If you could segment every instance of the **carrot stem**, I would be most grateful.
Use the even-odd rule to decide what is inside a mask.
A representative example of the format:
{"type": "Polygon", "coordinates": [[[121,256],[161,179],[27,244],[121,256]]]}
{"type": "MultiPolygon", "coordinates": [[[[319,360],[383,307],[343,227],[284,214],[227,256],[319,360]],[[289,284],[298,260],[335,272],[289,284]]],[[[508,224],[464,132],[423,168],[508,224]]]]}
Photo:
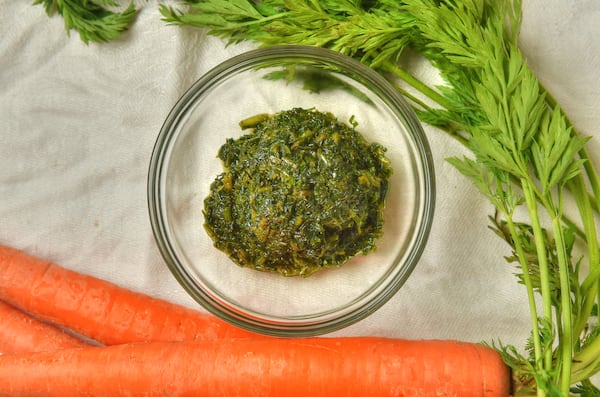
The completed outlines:
{"type": "Polygon", "coordinates": [[[381,66],[381,70],[391,73],[395,76],[403,81],[442,107],[449,110],[452,109],[452,105],[443,95],[432,88],[395,63],[387,62],[381,66]]]}
{"type": "MultiPolygon", "coordinates": [[[[522,179],[521,184],[530,217],[531,223],[534,233],[534,239],[539,263],[540,279],[540,290],[542,298],[542,317],[545,321],[546,326],[550,326],[553,324],[552,319],[552,303],[551,298],[549,268],[543,234],[538,212],[537,197],[534,188],[527,179],[522,179]]],[[[547,369],[552,368],[552,350],[547,348],[543,361],[543,367],[547,369]]]]}
{"type": "Polygon", "coordinates": [[[571,383],[571,368],[572,364],[574,343],[573,330],[572,308],[570,294],[570,285],[568,265],[568,255],[565,249],[564,234],[559,215],[552,220],[556,243],[560,277],[560,294],[563,323],[561,346],[560,354],[562,355],[561,370],[561,391],[565,396],[569,395],[571,383]]]}
{"type": "Polygon", "coordinates": [[[532,330],[532,339],[534,350],[534,356],[537,369],[541,369],[542,359],[542,350],[540,336],[538,313],[537,307],[535,299],[533,283],[531,279],[529,266],[523,246],[512,217],[512,214],[505,214],[506,221],[515,246],[515,248],[522,271],[523,282],[526,288],[528,300],[532,330]]]}

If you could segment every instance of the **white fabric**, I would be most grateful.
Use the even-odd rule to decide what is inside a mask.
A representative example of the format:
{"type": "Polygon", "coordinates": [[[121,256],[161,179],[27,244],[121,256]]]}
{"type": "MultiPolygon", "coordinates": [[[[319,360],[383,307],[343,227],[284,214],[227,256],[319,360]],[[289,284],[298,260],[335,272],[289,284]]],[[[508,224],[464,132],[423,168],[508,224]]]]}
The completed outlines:
{"type": "MultiPolygon", "coordinates": [[[[0,187],[0,242],[75,269],[138,291],[202,310],[183,290],[165,266],[154,241],[149,222],[146,197],[146,180],[150,154],[162,122],[177,99],[197,78],[224,59],[255,47],[247,43],[225,47],[224,42],[198,29],[169,26],[162,21],[155,2],[141,2],[144,7],[130,31],[112,43],[84,45],[76,33],[66,36],[61,17],[48,18],[41,6],[32,6],[30,1],[0,0],[0,187]]],[[[436,214],[429,242],[418,266],[401,291],[375,314],[335,335],[376,335],[411,338],[453,338],[476,342],[498,340],[522,347],[530,329],[525,292],[513,275],[514,269],[502,259],[510,250],[487,227],[487,217],[494,210],[444,158],[465,153],[462,147],[440,132],[425,126],[434,154],[437,178],[436,214]]],[[[596,0],[525,0],[522,45],[529,62],[583,133],[600,136],[600,3],[596,0]]],[[[600,160],[600,144],[596,138],[589,143],[592,155],[600,160]]],[[[423,67],[425,77],[436,77],[423,67]]]]}

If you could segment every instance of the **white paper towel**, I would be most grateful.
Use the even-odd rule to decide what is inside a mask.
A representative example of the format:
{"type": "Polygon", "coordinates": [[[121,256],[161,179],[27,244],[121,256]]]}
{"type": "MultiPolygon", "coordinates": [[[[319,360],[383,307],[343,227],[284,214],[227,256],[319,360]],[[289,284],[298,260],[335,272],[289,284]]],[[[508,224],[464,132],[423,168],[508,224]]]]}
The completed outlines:
{"type": "MultiPolygon", "coordinates": [[[[154,2],[146,3],[132,28],[119,39],[109,43],[84,45],[76,34],[66,35],[61,17],[48,18],[42,7],[19,1],[0,0],[0,143],[0,242],[132,289],[202,310],[181,288],[165,266],[153,240],[146,203],[146,180],[150,154],[162,122],[177,99],[197,78],[224,59],[255,47],[248,43],[226,47],[222,40],[206,35],[203,30],[165,25],[154,2]]],[[[417,267],[401,291],[371,317],[334,334],[341,335],[375,335],[410,338],[454,338],[475,342],[496,339],[522,347],[530,329],[525,292],[502,257],[510,251],[487,227],[487,217],[494,209],[443,159],[464,153],[464,148],[443,134],[425,125],[433,152],[438,180],[436,213],[429,242],[417,267]]],[[[533,69],[570,115],[575,125],[585,134],[600,136],[600,2],[595,0],[545,1],[524,1],[522,48],[533,69]]],[[[594,158],[600,157],[600,145],[595,137],[589,146],[594,158]]]]}

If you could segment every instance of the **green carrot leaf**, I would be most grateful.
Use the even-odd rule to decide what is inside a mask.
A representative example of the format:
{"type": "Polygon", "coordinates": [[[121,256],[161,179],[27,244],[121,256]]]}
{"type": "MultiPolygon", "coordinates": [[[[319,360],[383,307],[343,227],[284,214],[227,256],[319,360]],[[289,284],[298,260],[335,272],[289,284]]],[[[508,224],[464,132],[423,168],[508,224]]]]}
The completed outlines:
{"type": "Polygon", "coordinates": [[[106,42],[118,38],[132,23],[137,13],[137,10],[132,1],[123,11],[114,11],[119,5],[115,0],[34,0],[34,5],[42,4],[47,14],[51,15],[55,12],[63,17],[67,32],[74,30],[78,32],[82,41],[86,43],[93,42],[106,42]]]}

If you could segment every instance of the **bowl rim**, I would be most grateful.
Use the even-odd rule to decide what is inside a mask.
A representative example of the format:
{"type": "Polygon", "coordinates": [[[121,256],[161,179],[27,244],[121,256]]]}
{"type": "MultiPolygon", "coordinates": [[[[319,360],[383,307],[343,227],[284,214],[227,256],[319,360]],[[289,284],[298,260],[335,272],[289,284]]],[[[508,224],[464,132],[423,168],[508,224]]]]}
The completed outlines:
{"type": "Polygon", "coordinates": [[[162,257],[170,271],[186,292],[208,312],[229,323],[252,332],[274,336],[293,337],[317,336],[344,328],[367,317],[383,306],[399,290],[409,277],[423,253],[432,227],[436,192],[436,185],[432,152],[423,128],[414,111],[396,88],[379,73],[349,56],[326,48],[298,45],[278,45],[249,50],[229,58],[215,66],[195,81],[180,97],[171,109],[162,125],[151,154],[147,180],[147,203],[153,236],[162,257]],[[166,221],[160,212],[163,162],[168,157],[164,150],[178,123],[198,98],[215,84],[221,77],[269,60],[283,60],[291,57],[328,63],[345,70],[350,70],[392,110],[396,117],[401,118],[406,130],[412,137],[416,158],[422,168],[423,177],[421,190],[423,194],[419,224],[411,237],[415,239],[408,256],[395,266],[403,266],[387,284],[385,288],[364,304],[345,312],[340,316],[327,315],[326,318],[308,321],[304,320],[285,321],[253,317],[221,304],[194,282],[178,261],[166,231],[166,221]]]}

